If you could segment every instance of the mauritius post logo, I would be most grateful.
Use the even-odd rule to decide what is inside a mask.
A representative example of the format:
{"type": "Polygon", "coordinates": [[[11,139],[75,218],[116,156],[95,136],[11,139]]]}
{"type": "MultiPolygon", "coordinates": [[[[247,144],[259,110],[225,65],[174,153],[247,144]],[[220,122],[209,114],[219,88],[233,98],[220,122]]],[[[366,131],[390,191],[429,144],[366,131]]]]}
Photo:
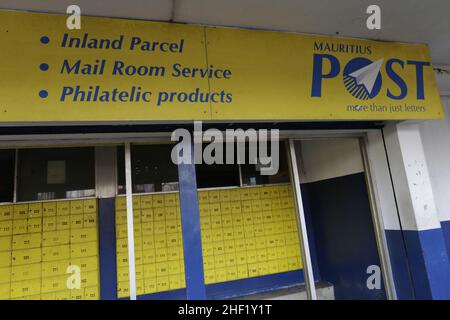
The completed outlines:
{"type": "Polygon", "coordinates": [[[382,81],[380,71],[384,59],[380,59],[374,62],[365,58],[352,59],[351,62],[347,64],[343,72],[343,79],[345,87],[350,94],[358,99],[367,100],[376,96],[380,92],[382,81]]]}
{"type": "Polygon", "coordinates": [[[341,75],[343,83],[342,84],[349,94],[358,99],[363,100],[369,100],[381,95],[391,99],[398,100],[404,99],[408,95],[414,95],[417,100],[425,100],[424,81],[424,68],[431,66],[428,61],[404,60],[393,58],[386,60],[384,58],[373,61],[367,58],[361,57],[357,57],[348,61],[342,69],[342,75],[341,74],[341,64],[336,56],[329,54],[319,54],[317,53],[313,55],[313,71],[311,97],[322,97],[322,94],[326,94],[328,83],[328,79],[332,79],[341,75]],[[414,77],[409,77],[409,84],[405,76],[408,72],[415,73],[415,81],[411,81],[414,77]],[[381,72],[384,68],[384,74],[392,81],[383,81],[381,72]],[[329,67],[324,67],[325,62],[329,67]]]}

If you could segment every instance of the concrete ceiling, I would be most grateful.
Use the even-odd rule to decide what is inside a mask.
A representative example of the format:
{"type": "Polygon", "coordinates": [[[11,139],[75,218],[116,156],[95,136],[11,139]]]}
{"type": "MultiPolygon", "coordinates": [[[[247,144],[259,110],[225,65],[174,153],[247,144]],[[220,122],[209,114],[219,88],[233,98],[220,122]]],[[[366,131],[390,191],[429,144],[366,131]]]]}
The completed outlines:
{"type": "MultiPolygon", "coordinates": [[[[64,13],[68,5],[75,4],[80,6],[83,14],[88,15],[177,22],[238,27],[306,33],[322,34],[391,41],[423,43],[429,44],[434,65],[450,65],[450,0],[340,0],[190,0],[41,0],[0,0],[0,9],[10,9],[57,13],[64,13]],[[382,30],[367,30],[366,25],[366,7],[372,3],[381,7],[382,30]]],[[[450,91],[450,84],[446,90],[450,91]]]]}

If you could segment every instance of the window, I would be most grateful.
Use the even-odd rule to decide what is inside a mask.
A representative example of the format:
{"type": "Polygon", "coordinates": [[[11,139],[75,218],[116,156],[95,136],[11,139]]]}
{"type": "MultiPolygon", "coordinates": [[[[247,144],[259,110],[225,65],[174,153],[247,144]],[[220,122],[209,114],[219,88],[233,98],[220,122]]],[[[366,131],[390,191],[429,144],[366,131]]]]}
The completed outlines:
{"type": "MultiPolygon", "coordinates": [[[[131,145],[131,158],[133,193],[144,193],[159,192],[178,191],[178,170],[177,165],[172,162],[171,157],[171,152],[173,145],[169,144],[162,144],[158,145],[131,145]]],[[[118,194],[125,194],[125,168],[124,147],[118,147],[117,156],[118,178],[118,194]]]]}
{"type": "Polygon", "coordinates": [[[0,202],[12,202],[14,197],[14,182],[15,160],[15,150],[0,150],[0,202]]]}
{"type": "Polygon", "coordinates": [[[94,148],[90,147],[76,147],[72,148],[19,149],[18,162],[18,201],[25,201],[48,200],[54,199],[73,198],[90,197],[95,196],[95,173],[94,148]]]}

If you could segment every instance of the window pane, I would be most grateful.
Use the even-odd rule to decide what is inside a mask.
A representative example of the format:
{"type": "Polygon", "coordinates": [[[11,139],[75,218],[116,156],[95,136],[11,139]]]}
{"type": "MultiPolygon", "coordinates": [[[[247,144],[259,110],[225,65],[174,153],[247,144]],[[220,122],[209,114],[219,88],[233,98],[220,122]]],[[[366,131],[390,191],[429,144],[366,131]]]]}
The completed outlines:
{"type": "MultiPolygon", "coordinates": [[[[178,167],[172,162],[171,157],[172,144],[162,144],[160,145],[131,145],[131,151],[132,173],[133,193],[140,193],[161,192],[174,191],[178,190],[178,167]]],[[[125,194],[125,175],[124,146],[118,147],[117,157],[118,159],[118,194],[125,194]]]]}
{"type": "Polygon", "coordinates": [[[94,148],[77,147],[75,148],[63,148],[25,149],[19,150],[18,179],[18,200],[23,201],[46,200],[55,199],[88,197],[95,196],[95,173],[94,148]]]}
{"type": "Polygon", "coordinates": [[[14,193],[14,168],[15,154],[15,150],[0,150],[0,202],[12,202],[14,193]]]}
{"type": "MultiPolygon", "coordinates": [[[[258,169],[257,165],[253,164],[247,164],[241,165],[242,183],[243,186],[259,185],[266,184],[272,184],[285,183],[290,181],[286,150],[284,141],[280,141],[279,146],[279,169],[276,175],[262,175],[258,169]]],[[[270,148],[268,145],[268,151],[270,148]]]]}

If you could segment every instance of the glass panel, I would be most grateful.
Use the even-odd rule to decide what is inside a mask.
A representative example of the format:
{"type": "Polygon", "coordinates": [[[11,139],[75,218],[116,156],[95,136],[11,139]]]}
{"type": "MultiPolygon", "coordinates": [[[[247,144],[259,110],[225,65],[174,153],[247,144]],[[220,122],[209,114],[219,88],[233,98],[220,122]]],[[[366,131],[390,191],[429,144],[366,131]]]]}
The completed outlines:
{"type": "Polygon", "coordinates": [[[18,201],[48,200],[52,199],[73,198],[90,197],[95,196],[95,171],[94,148],[90,147],[78,147],[74,148],[25,149],[19,150],[18,179],[18,201]]]}
{"type": "MultiPolygon", "coordinates": [[[[131,145],[131,151],[132,173],[133,193],[167,192],[178,190],[178,169],[171,159],[171,152],[173,145],[165,144],[160,145],[131,145]]],[[[125,194],[125,172],[124,151],[124,147],[118,147],[117,155],[118,171],[118,194],[125,194]]]]}
{"type": "Polygon", "coordinates": [[[0,150],[0,202],[12,202],[14,195],[14,178],[15,156],[15,150],[0,150]]]}

